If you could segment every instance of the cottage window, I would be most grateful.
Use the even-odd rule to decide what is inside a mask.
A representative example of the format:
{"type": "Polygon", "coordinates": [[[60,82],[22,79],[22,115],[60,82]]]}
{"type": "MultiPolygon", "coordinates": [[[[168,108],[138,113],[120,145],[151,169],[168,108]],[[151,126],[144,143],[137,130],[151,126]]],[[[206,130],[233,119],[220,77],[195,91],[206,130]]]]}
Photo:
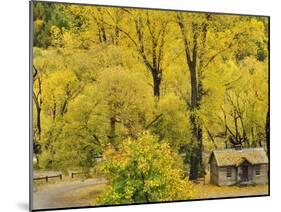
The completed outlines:
{"type": "Polygon", "coordinates": [[[227,178],[231,178],[232,176],[232,171],[231,167],[227,167],[226,172],[226,174],[227,178]]]}
{"type": "Polygon", "coordinates": [[[255,172],[257,176],[261,175],[261,167],[259,165],[255,167],[255,172]]]}

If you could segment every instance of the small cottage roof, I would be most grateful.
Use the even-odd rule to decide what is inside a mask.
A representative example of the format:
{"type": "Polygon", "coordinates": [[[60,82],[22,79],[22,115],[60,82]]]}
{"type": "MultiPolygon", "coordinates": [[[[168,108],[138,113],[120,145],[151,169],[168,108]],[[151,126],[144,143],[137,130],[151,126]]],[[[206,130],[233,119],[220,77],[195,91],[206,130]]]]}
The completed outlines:
{"type": "Polygon", "coordinates": [[[242,149],[238,150],[234,149],[214,150],[212,153],[209,161],[210,163],[211,158],[214,157],[216,161],[218,166],[238,166],[244,161],[246,161],[253,165],[256,164],[264,164],[268,163],[268,160],[267,155],[264,149],[265,148],[244,148],[246,149],[242,149]]]}

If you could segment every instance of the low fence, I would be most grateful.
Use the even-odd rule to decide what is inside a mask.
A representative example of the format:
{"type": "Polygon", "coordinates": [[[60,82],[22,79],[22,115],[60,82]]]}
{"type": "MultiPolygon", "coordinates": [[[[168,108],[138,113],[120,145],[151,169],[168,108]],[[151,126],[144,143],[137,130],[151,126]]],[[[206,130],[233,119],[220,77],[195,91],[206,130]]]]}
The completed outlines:
{"type": "MultiPolygon", "coordinates": [[[[44,176],[36,177],[33,178],[34,181],[38,181],[43,180],[47,182],[49,181],[49,179],[55,178],[59,178],[61,180],[63,179],[62,174],[57,174],[59,175],[55,175],[47,176],[49,175],[44,176]]],[[[76,176],[83,175],[87,175],[91,173],[92,172],[72,172],[71,171],[70,176],[72,179],[76,176]]]]}
{"type": "Polygon", "coordinates": [[[49,176],[39,177],[33,178],[34,181],[41,180],[45,180],[47,183],[49,179],[54,178],[60,178],[58,179],[62,180],[62,174],[60,174],[58,175],[53,176],[49,176]]]}
{"type": "Polygon", "coordinates": [[[85,175],[90,173],[88,172],[72,172],[71,174],[71,178],[74,178],[75,175],[85,175]]]}

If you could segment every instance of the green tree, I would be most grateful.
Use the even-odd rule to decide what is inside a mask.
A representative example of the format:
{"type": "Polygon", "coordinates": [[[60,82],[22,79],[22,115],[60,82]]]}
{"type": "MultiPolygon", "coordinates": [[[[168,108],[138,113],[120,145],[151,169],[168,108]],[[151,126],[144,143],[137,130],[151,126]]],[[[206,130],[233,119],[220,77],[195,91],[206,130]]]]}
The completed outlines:
{"type": "Polygon", "coordinates": [[[97,204],[118,204],[141,203],[182,200],[187,200],[193,197],[193,190],[191,185],[188,180],[184,176],[182,169],[183,164],[181,160],[172,150],[167,143],[159,143],[158,138],[148,133],[143,133],[137,140],[127,139],[122,142],[119,149],[117,151],[110,146],[106,149],[103,155],[103,160],[99,168],[109,181],[109,187],[98,199],[97,204]]]}
{"type": "Polygon", "coordinates": [[[64,13],[60,13],[68,6],[61,4],[55,4],[49,3],[35,2],[34,5],[34,23],[33,42],[33,46],[39,47],[46,48],[51,45],[51,29],[54,25],[60,29],[64,29],[63,28],[67,29],[69,26],[67,16],[66,17],[64,13]]]}

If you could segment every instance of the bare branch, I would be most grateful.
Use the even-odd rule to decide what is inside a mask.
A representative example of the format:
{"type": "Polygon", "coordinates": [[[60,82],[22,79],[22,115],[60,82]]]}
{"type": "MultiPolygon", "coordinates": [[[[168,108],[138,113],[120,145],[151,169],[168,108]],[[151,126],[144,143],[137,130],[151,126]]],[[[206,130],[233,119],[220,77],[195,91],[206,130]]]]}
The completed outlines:
{"type": "Polygon", "coordinates": [[[36,65],[33,65],[33,69],[36,71],[33,73],[33,80],[34,80],[38,73],[38,71],[35,66],[36,65]]]}
{"type": "Polygon", "coordinates": [[[37,110],[40,110],[41,108],[37,98],[34,91],[33,92],[33,97],[36,107],[37,110]]]}
{"type": "Polygon", "coordinates": [[[218,148],[216,143],[211,133],[208,129],[209,128],[205,127],[207,133],[213,144],[216,150],[218,148]]]}
{"type": "Polygon", "coordinates": [[[162,118],[163,114],[159,114],[161,115],[157,115],[145,128],[147,130],[148,129],[154,124],[161,118],[162,118]]]}
{"type": "Polygon", "coordinates": [[[220,50],[212,56],[209,59],[203,67],[204,68],[205,68],[218,56],[222,53],[228,50],[234,45],[234,42],[237,38],[238,40],[238,37],[246,33],[244,32],[240,33],[238,33],[234,35],[229,44],[224,48],[220,50]]]}

